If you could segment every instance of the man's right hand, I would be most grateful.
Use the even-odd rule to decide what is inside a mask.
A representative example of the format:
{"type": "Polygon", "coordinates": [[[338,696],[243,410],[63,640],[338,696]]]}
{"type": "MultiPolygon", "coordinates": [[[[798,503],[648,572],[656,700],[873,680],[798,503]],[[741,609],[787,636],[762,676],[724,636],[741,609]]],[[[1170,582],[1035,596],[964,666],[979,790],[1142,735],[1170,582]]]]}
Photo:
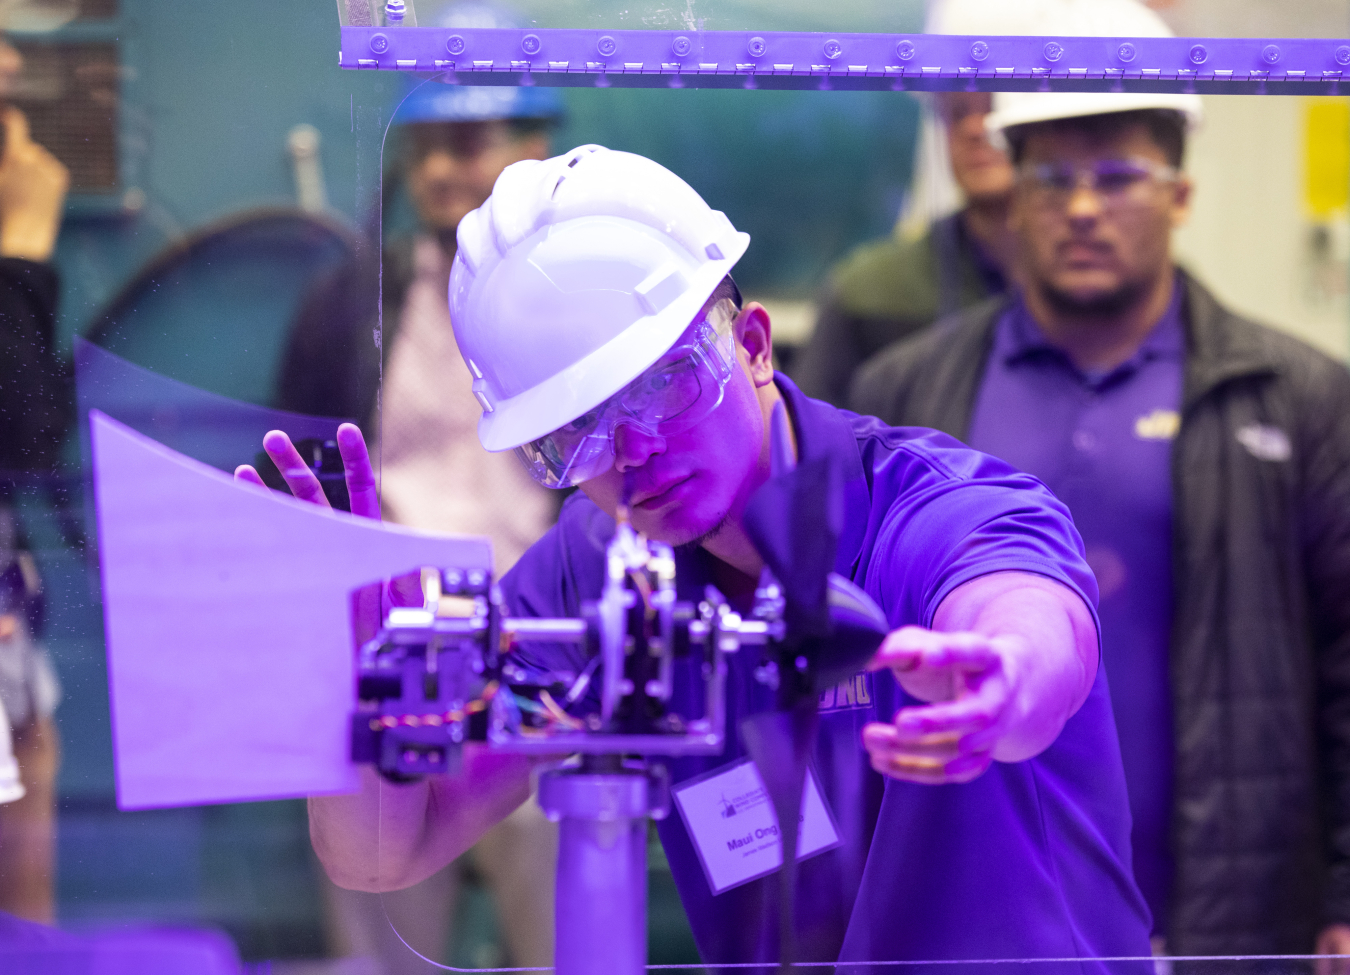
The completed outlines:
{"type": "MultiPolygon", "coordinates": [[[[381,512],[376,480],[366,444],[359,428],[350,422],[338,426],[336,438],[344,466],[345,479],[351,502],[351,512],[358,516],[380,520],[381,512]]],[[[300,500],[329,507],[329,503],[314,472],[302,458],[285,432],[274,430],[266,434],[263,441],[264,449],[275,464],[293,495],[300,500]]],[[[235,479],[263,487],[267,487],[256,469],[246,464],[235,469],[235,479]]]]}

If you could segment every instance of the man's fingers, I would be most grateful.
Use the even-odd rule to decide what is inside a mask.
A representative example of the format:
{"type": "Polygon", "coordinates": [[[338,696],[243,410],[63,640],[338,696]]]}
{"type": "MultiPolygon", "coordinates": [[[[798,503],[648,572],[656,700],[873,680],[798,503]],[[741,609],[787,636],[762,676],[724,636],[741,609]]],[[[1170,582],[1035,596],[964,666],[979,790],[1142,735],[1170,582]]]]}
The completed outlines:
{"type": "Polygon", "coordinates": [[[895,725],[902,734],[913,735],[963,733],[972,733],[984,730],[998,722],[1007,706],[1009,697],[1004,686],[990,682],[974,693],[931,705],[902,708],[896,716],[895,725]]]}
{"type": "Polygon", "coordinates": [[[927,630],[919,627],[905,627],[891,633],[868,665],[868,669],[892,668],[902,672],[921,668],[940,669],[957,667],[978,668],[987,666],[998,659],[988,637],[977,633],[953,633],[927,630]]]}
{"type": "Polygon", "coordinates": [[[905,741],[892,726],[877,723],[869,725],[863,731],[863,742],[868,751],[872,767],[880,773],[896,778],[926,784],[944,784],[970,781],[985,771],[993,761],[989,749],[970,749],[966,740],[952,735],[931,735],[916,741],[905,741]]]}
{"type": "Polygon", "coordinates": [[[985,772],[993,762],[988,752],[957,757],[947,762],[937,762],[900,755],[883,757],[874,755],[871,760],[872,767],[881,774],[905,781],[929,785],[960,784],[970,782],[985,772]]]}
{"type": "Polygon", "coordinates": [[[986,716],[980,715],[963,722],[934,723],[922,728],[880,723],[869,725],[865,735],[865,744],[920,753],[943,753],[953,755],[968,753],[988,746],[986,732],[995,724],[986,716]]]}
{"type": "Polygon", "coordinates": [[[345,478],[351,503],[351,512],[357,516],[380,519],[381,511],[377,484],[367,447],[360,429],[355,424],[343,423],[337,430],[336,439],[343,462],[345,478]]]}
{"type": "Polygon", "coordinates": [[[264,449],[276,465],[293,495],[299,500],[331,507],[313,470],[301,457],[287,434],[279,430],[273,430],[266,434],[263,441],[264,449]]]}
{"type": "Polygon", "coordinates": [[[11,106],[5,110],[3,118],[5,129],[5,149],[6,153],[26,147],[31,141],[28,119],[23,112],[11,106]]]}
{"type": "Polygon", "coordinates": [[[256,469],[250,465],[245,464],[237,467],[234,472],[235,480],[256,485],[262,487],[266,487],[265,483],[256,469]]]}

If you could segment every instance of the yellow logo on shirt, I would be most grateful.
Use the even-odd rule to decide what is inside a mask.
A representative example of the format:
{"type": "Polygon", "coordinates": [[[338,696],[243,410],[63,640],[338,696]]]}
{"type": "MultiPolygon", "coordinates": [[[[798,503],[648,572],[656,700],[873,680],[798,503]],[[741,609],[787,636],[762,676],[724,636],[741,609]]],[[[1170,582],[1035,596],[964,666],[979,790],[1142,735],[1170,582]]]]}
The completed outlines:
{"type": "Polygon", "coordinates": [[[1147,440],[1171,440],[1175,438],[1180,429],[1180,415],[1177,411],[1158,408],[1148,414],[1137,418],[1134,425],[1134,435],[1140,439],[1147,440]]]}

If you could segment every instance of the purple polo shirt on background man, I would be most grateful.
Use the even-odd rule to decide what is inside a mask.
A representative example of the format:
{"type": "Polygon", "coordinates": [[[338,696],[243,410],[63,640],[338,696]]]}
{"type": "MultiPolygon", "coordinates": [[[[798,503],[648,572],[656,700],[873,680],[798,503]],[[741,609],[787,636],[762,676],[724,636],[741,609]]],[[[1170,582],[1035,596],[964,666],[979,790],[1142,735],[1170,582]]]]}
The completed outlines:
{"type": "Polygon", "coordinates": [[[1173,866],[1169,840],[1172,797],[1173,741],[1169,670],[1169,640],[1172,615],[1171,489],[1170,460],[1172,441],[1178,429],[1183,376],[1184,338],[1179,291],[1176,287],[1171,305],[1134,355],[1118,367],[1098,374],[1085,373],[1049,342],[1019,299],[996,324],[992,349],[976,400],[967,443],[1041,479],[1071,510],[1099,584],[1102,649],[1120,741],[1133,820],[1132,841],[1135,876],[1153,914],[1155,933],[1163,933],[1173,866]]]}

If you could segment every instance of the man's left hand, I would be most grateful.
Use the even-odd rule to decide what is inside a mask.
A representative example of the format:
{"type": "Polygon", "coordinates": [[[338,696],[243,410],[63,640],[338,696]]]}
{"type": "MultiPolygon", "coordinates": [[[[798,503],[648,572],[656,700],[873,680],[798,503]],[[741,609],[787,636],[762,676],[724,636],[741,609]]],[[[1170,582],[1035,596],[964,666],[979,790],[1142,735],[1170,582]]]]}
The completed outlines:
{"type": "Polygon", "coordinates": [[[910,695],[932,704],[901,709],[892,724],[872,723],[863,730],[863,741],[875,770],[891,777],[926,784],[965,783],[981,775],[993,761],[993,747],[1006,730],[1016,696],[1017,675],[1008,652],[1018,638],[1009,636],[990,637],[974,632],[940,632],[909,626],[889,634],[869,668],[890,668],[901,685],[910,695]]]}
{"type": "MultiPolygon", "coordinates": [[[[1315,953],[1319,955],[1337,955],[1350,956],[1350,924],[1333,924],[1324,929],[1319,935],[1316,942],[1315,953]]],[[[1318,959],[1315,963],[1314,975],[1350,975],[1350,957],[1318,959]]]]}

